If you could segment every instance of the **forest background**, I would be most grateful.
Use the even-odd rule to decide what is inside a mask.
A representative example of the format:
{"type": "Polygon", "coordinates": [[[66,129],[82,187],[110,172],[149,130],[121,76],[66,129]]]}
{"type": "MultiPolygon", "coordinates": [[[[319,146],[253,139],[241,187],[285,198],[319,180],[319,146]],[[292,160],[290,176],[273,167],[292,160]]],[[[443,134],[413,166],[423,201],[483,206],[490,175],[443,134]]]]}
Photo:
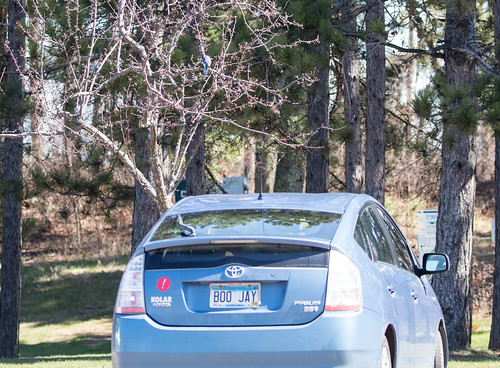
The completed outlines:
{"type": "Polygon", "coordinates": [[[384,202],[411,240],[414,236],[417,209],[438,208],[437,250],[449,254],[453,265],[447,274],[432,280],[445,314],[452,350],[470,346],[473,307],[480,308],[480,299],[492,306],[491,349],[500,348],[500,291],[500,267],[490,258],[489,267],[479,269],[472,256],[474,212],[489,223],[500,204],[496,197],[500,166],[497,130],[500,119],[500,92],[498,60],[500,40],[500,2],[460,0],[404,1],[245,1],[173,0],[159,1],[91,0],[47,1],[2,0],[0,10],[1,123],[3,224],[0,320],[0,357],[14,357],[18,355],[21,260],[55,253],[69,255],[130,253],[158,217],[174,203],[175,190],[184,177],[187,195],[198,195],[220,187],[223,177],[248,174],[250,191],[365,192],[384,202]],[[485,287],[473,294],[472,279],[474,271],[485,287]]]}

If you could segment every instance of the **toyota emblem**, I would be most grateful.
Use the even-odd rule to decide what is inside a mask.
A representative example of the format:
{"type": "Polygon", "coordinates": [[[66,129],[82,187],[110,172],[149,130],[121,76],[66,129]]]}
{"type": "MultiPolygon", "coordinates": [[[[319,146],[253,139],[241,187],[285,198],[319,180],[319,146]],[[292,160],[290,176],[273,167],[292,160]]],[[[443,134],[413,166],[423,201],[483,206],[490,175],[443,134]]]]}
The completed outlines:
{"type": "Polygon", "coordinates": [[[235,279],[240,277],[242,276],[244,272],[244,268],[240,266],[233,265],[228,267],[227,267],[225,271],[225,275],[229,278],[235,279]]]}

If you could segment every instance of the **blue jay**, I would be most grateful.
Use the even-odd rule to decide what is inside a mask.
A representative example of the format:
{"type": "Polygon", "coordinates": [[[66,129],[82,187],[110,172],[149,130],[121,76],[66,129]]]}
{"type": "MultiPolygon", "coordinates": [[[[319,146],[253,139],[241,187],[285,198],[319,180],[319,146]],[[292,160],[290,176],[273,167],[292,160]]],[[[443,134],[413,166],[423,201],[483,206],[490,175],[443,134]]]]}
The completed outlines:
{"type": "Polygon", "coordinates": [[[204,64],[203,74],[206,75],[208,74],[208,70],[211,66],[212,62],[212,59],[207,55],[204,54],[204,53],[199,56],[202,58],[203,66],[204,64]]]}

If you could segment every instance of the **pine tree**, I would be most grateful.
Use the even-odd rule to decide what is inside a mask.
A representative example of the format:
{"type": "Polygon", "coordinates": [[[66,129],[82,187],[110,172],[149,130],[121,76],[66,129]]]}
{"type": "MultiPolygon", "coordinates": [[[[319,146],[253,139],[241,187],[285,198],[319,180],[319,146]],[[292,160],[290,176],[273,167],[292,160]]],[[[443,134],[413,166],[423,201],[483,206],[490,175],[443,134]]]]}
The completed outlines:
{"type": "MultiPolygon", "coordinates": [[[[22,185],[23,147],[22,138],[10,138],[5,143],[3,157],[3,185],[4,189],[3,198],[3,224],[0,308],[0,358],[13,358],[18,356],[19,350],[19,335],[21,300],[21,267],[22,263],[21,252],[22,240],[21,236],[22,218],[22,200],[23,194],[22,185]]],[[[21,26],[26,18],[26,0],[10,0],[8,10],[8,38],[9,42],[7,72],[7,92],[10,102],[10,108],[7,109],[6,128],[9,132],[18,133],[23,131],[22,118],[25,112],[23,77],[25,62],[25,36],[21,26]]]]}
{"type": "Polygon", "coordinates": [[[432,281],[445,317],[450,349],[464,349],[470,345],[472,322],[472,255],[472,236],[475,190],[475,172],[476,162],[475,133],[477,122],[477,115],[473,92],[476,79],[476,61],[473,56],[460,50],[463,45],[469,45],[476,41],[476,11],[475,2],[468,0],[460,3],[452,0],[447,1],[445,35],[445,80],[443,86],[443,118],[442,167],[437,225],[436,251],[446,253],[452,259],[450,271],[436,276],[432,281]]]}
{"type": "Polygon", "coordinates": [[[345,140],[345,166],[346,192],[361,193],[363,184],[362,165],[361,121],[361,106],[360,85],[358,43],[357,38],[353,36],[357,28],[356,16],[352,15],[355,8],[355,1],[346,0],[342,7],[342,23],[347,31],[347,45],[344,50],[342,58],[343,74],[344,110],[344,118],[347,129],[347,136],[345,140]]]}
{"type": "MultiPolygon", "coordinates": [[[[495,79],[495,102],[490,110],[492,114],[495,136],[495,252],[494,275],[494,288],[492,308],[492,320],[489,344],[489,349],[496,350],[500,350],[500,103],[498,97],[500,97],[500,78],[495,79]]],[[[494,0],[494,42],[496,63],[497,71],[500,65],[500,0],[494,0]]]]}
{"type": "Polygon", "coordinates": [[[331,22],[331,2],[324,0],[318,1],[306,1],[304,5],[308,15],[305,21],[305,28],[313,37],[317,38],[319,43],[308,46],[305,51],[310,54],[315,62],[315,71],[314,76],[317,80],[308,88],[307,100],[308,104],[307,115],[307,126],[312,135],[308,144],[307,152],[306,177],[306,192],[319,193],[328,191],[329,159],[329,134],[330,120],[329,109],[330,87],[330,61],[331,45],[330,35],[332,31],[331,22]]]}
{"type": "Polygon", "coordinates": [[[368,10],[366,16],[366,113],[365,172],[366,193],[371,195],[383,204],[385,193],[385,156],[386,142],[385,119],[385,85],[386,79],[385,60],[385,46],[384,48],[385,34],[384,3],[380,2],[368,10]]]}

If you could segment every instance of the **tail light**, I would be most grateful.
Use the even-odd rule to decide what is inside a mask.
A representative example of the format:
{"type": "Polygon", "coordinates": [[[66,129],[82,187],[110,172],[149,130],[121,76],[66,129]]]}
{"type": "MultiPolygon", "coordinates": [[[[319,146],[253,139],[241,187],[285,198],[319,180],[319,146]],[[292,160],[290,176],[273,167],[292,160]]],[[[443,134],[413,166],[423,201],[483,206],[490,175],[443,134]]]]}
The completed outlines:
{"type": "Polygon", "coordinates": [[[144,290],[143,280],[144,268],[144,253],[131,259],[128,264],[122,277],[119,289],[115,308],[115,312],[119,314],[136,314],[145,313],[144,290]]]}
{"type": "Polygon", "coordinates": [[[325,311],[360,311],[362,307],[362,290],[360,274],[358,268],[350,258],[336,251],[331,251],[330,255],[328,279],[327,284],[327,291],[325,307],[325,311]]]}

